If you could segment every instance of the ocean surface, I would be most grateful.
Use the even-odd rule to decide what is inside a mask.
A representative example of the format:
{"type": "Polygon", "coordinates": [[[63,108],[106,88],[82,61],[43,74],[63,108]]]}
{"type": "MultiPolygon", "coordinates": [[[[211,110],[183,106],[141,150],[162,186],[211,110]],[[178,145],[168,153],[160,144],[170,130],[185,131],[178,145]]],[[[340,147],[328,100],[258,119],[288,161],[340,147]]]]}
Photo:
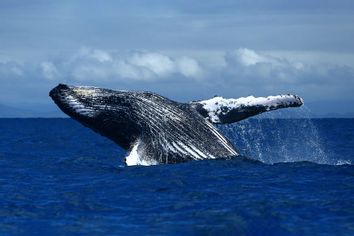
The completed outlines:
{"type": "Polygon", "coordinates": [[[232,160],[196,161],[180,164],[143,167],[125,167],[122,160],[126,153],[111,141],[98,135],[71,119],[0,119],[0,235],[354,235],[354,119],[272,119],[253,119],[218,127],[235,145],[240,153],[257,161],[249,161],[236,158],[232,160]]]}

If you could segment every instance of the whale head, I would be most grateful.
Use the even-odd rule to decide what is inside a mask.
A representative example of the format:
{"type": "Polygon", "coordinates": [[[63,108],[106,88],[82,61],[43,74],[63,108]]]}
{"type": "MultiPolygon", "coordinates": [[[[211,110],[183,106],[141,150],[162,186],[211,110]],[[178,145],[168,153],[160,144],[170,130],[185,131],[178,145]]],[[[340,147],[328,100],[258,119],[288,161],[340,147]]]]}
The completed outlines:
{"type": "Polygon", "coordinates": [[[136,126],[136,122],[130,122],[135,117],[131,117],[131,113],[134,108],[132,106],[131,97],[127,91],[117,91],[93,87],[81,86],[71,86],[63,84],[60,84],[50,91],[49,95],[62,111],[74,119],[104,136],[108,137],[124,148],[128,148],[135,139],[135,136],[139,136],[140,129],[136,126]]]}

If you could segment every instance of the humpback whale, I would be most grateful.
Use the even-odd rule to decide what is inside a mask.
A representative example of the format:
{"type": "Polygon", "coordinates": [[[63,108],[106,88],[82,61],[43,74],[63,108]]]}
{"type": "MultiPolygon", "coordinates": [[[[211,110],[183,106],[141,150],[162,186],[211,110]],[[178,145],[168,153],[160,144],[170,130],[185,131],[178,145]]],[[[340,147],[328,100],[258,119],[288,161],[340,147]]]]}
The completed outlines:
{"type": "Polygon", "coordinates": [[[151,165],[167,163],[178,163],[193,160],[216,159],[230,159],[240,155],[236,148],[212,124],[226,124],[236,122],[261,113],[282,108],[302,106],[303,101],[299,96],[290,94],[265,97],[255,97],[251,96],[235,99],[226,99],[222,97],[215,97],[207,100],[193,101],[189,103],[179,103],[152,92],[140,91],[118,91],[102,88],[82,86],[72,86],[60,84],[50,91],[49,95],[63,112],[98,133],[110,139],[130,153],[125,159],[126,165],[151,165]]]}

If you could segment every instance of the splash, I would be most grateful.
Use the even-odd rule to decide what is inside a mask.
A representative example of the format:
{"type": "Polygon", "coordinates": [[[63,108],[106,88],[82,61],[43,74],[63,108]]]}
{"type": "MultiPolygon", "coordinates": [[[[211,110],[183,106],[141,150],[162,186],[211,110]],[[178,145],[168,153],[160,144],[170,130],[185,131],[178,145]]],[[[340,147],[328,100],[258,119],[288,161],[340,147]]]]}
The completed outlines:
{"type": "Polygon", "coordinates": [[[256,159],[265,163],[272,164],[282,162],[289,162],[308,161],[323,164],[337,165],[348,164],[352,164],[347,160],[331,160],[327,154],[324,145],[317,127],[310,117],[311,112],[305,107],[294,110],[277,111],[260,115],[257,119],[250,119],[229,125],[223,125],[218,127],[230,140],[239,150],[240,154],[256,159]]]}

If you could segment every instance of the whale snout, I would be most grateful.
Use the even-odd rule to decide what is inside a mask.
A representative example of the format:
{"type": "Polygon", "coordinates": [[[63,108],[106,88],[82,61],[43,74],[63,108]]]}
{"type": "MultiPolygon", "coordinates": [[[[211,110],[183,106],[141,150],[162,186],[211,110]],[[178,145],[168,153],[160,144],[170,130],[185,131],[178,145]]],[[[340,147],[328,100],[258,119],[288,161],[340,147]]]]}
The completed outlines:
{"type": "Polygon", "coordinates": [[[58,106],[63,111],[70,116],[85,117],[94,117],[97,112],[92,105],[90,101],[90,97],[85,95],[82,91],[85,90],[89,90],[89,88],[84,88],[66,85],[67,84],[59,84],[50,91],[49,95],[52,99],[58,106]]]}
{"type": "Polygon", "coordinates": [[[59,84],[50,91],[49,94],[51,97],[55,96],[59,93],[64,90],[68,90],[71,88],[68,85],[64,84],[59,84]]]}
{"type": "Polygon", "coordinates": [[[60,100],[60,98],[64,96],[70,91],[71,88],[72,87],[65,84],[60,84],[55,87],[49,92],[49,96],[55,101],[60,100]]]}

